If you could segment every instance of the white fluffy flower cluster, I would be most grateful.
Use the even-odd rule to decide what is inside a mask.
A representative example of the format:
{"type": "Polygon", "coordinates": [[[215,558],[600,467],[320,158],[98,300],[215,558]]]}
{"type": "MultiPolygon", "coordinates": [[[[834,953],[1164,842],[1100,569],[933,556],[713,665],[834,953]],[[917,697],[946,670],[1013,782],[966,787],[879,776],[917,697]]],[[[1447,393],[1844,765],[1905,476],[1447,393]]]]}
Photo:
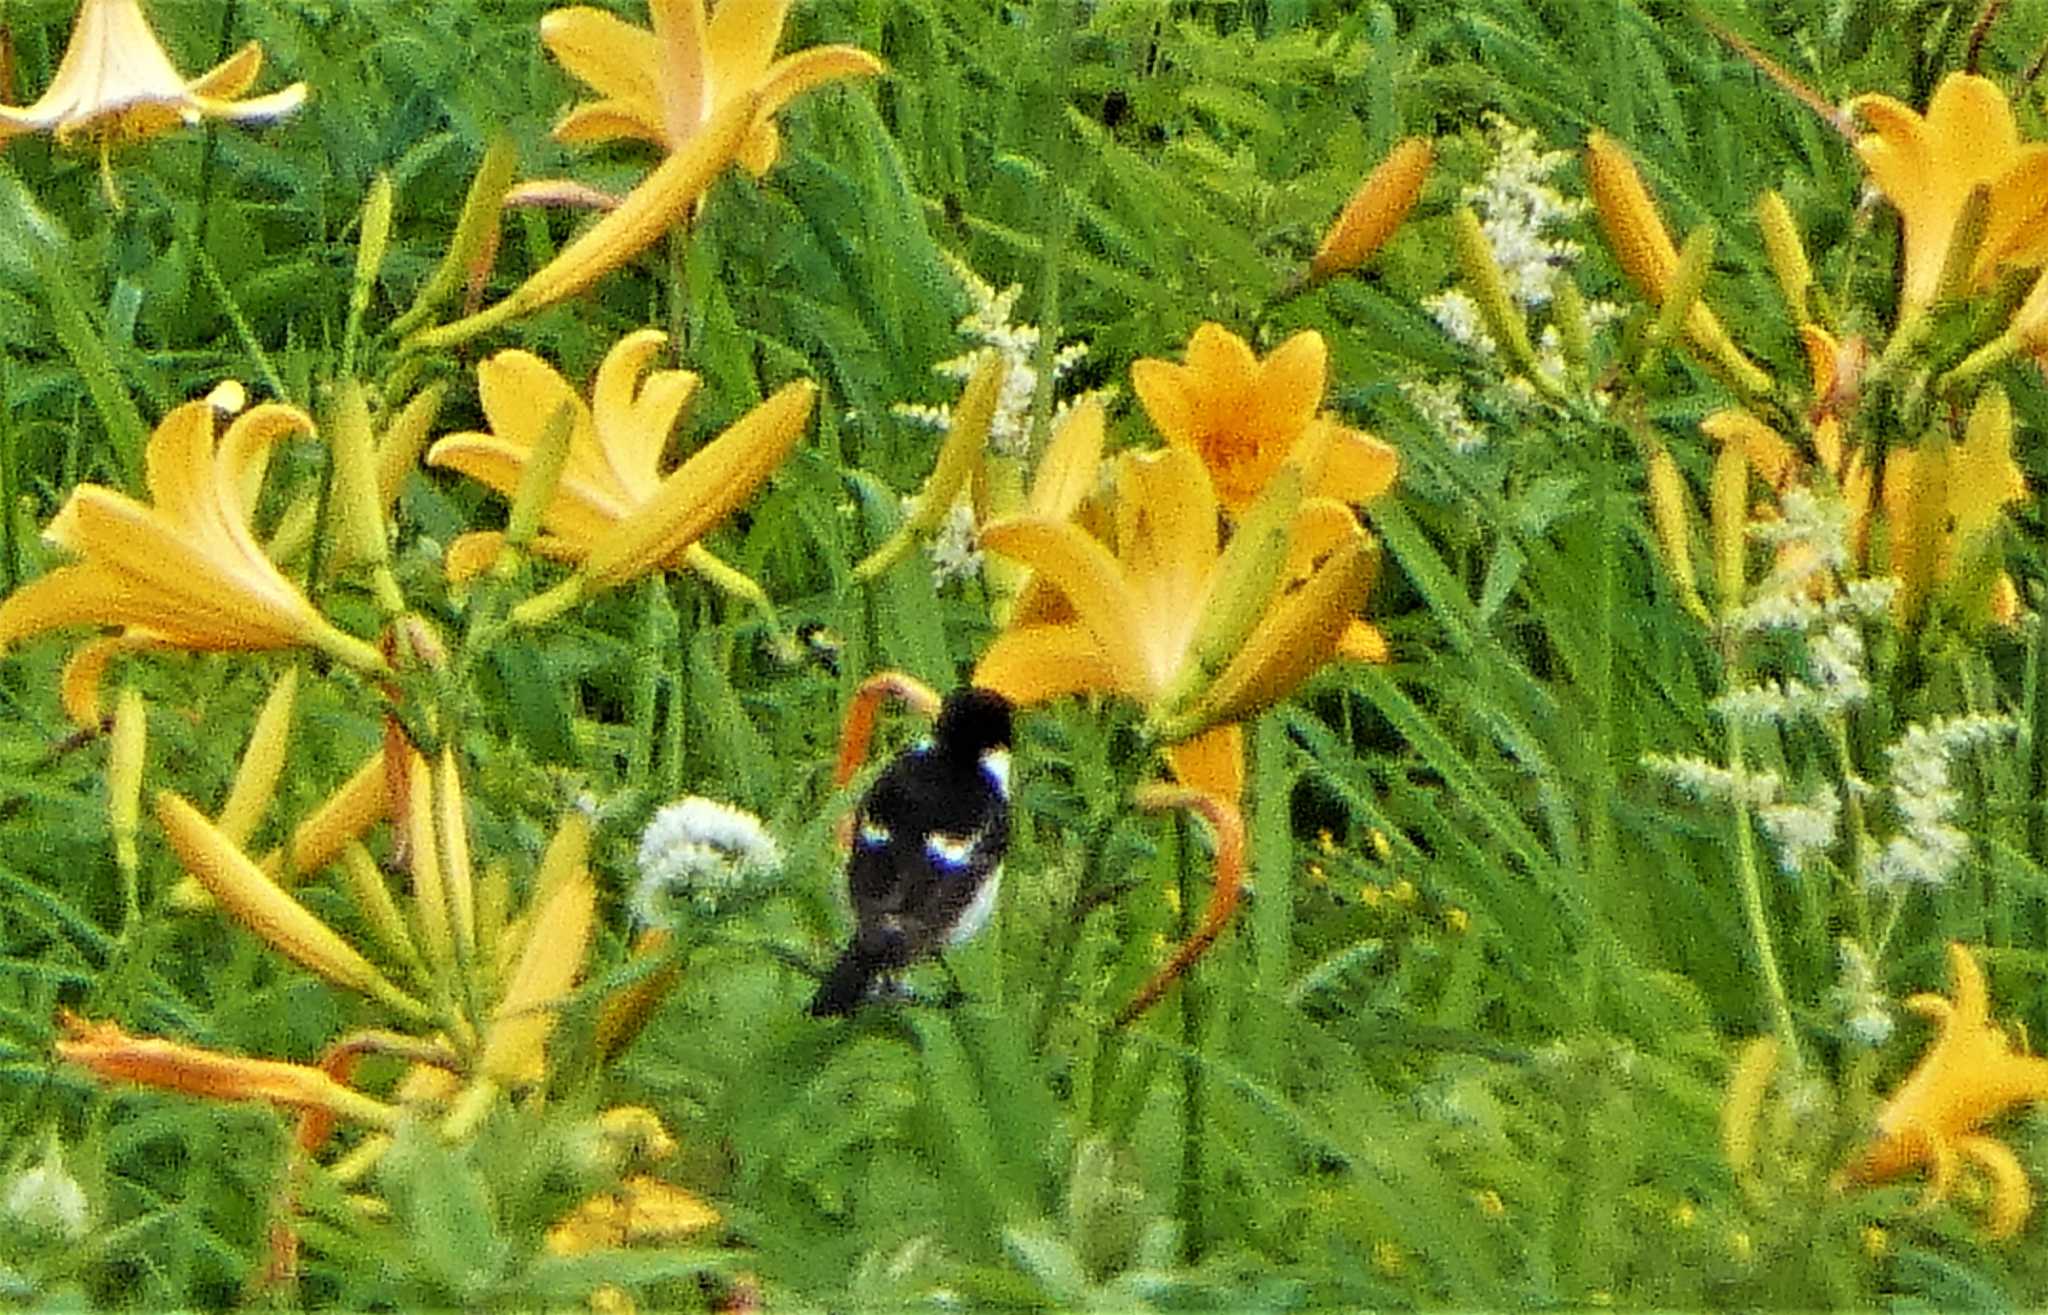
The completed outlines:
{"type": "MultiPolygon", "coordinates": [[[[958,257],[946,251],[940,255],[969,297],[971,312],[959,322],[958,331],[979,345],[934,367],[937,375],[963,382],[971,376],[990,351],[1001,355],[1007,365],[989,434],[989,444],[996,452],[1021,458],[1029,453],[1031,405],[1039,383],[1034,366],[1042,331],[1035,325],[1010,322],[1023,286],[1015,283],[999,292],[958,257]]],[[[951,406],[904,403],[893,408],[895,413],[920,424],[942,430],[951,423],[951,406]]],[[[1089,353],[1086,341],[1059,345],[1051,355],[1050,372],[1055,384],[1089,353]]],[[[1056,417],[1071,405],[1070,401],[1057,407],[1056,417]]]]}
{"type": "Polygon", "coordinates": [[[1467,453],[1484,446],[1487,440],[1485,433],[1465,410],[1461,389],[1457,383],[1448,379],[1430,380],[1411,378],[1398,383],[1399,391],[1425,422],[1443,434],[1448,445],[1454,452],[1467,453]]]}
{"type": "Polygon", "coordinates": [[[1644,756],[1643,764],[1695,798],[1707,802],[1742,802],[1759,807],[1773,803],[1777,798],[1781,783],[1780,778],[1772,772],[1738,773],[1694,756],[1672,756],[1652,753],[1644,756]]]}
{"type": "Polygon", "coordinates": [[[1780,869],[1788,875],[1797,875],[1811,861],[1825,854],[1836,842],[1841,804],[1840,796],[1831,786],[1822,786],[1804,801],[1766,804],[1757,810],[1757,820],[1777,852],[1780,869]]]}
{"type": "MultiPolygon", "coordinates": [[[[1510,294],[1523,310],[1534,313],[1551,304],[1560,285],[1583,252],[1583,244],[1554,232],[1579,220],[1590,206],[1586,199],[1565,196],[1549,180],[1573,158],[1568,150],[1542,150],[1537,132],[1490,113],[1485,120],[1491,160],[1480,181],[1462,189],[1461,199],[1473,209],[1510,294]]],[[[1457,385],[1430,383],[1402,389],[1425,421],[1443,432],[1452,449],[1466,453],[1485,445],[1485,434],[1464,412],[1457,385]]],[[[1422,304],[1448,338],[1484,358],[1497,359],[1498,349],[1475,299],[1462,288],[1453,287],[1425,298],[1422,304]]],[[[1541,327],[1535,342],[1539,364],[1552,377],[1565,373],[1562,333],[1554,323],[1541,327]]],[[[1503,379],[1498,390],[1506,402],[1525,408],[1538,404],[1539,396],[1531,381],[1518,374],[1503,379]]],[[[1585,306],[1588,332],[1596,333],[1621,317],[1620,306],[1601,300],[1585,306]]]]}
{"type": "Polygon", "coordinates": [[[776,873],[782,864],[782,850],[756,815],[700,796],[690,796],[657,810],[642,835],[637,858],[640,875],[631,901],[635,916],[646,925],[673,924],[677,896],[686,896],[703,907],[714,908],[720,898],[758,877],[776,873]]]}
{"type": "Polygon", "coordinates": [[[18,1172],[6,1189],[5,1213],[27,1230],[75,1243],[83,1239],[90,1230],[89,1204],[83,1188],[66,1169],[53,1138],[40,1163],[18,1172]]]}
{"type": "MultiPolygon", "coordinates": [[[[1020,459],[1028,455],[1031,435],[1031,409],[1038,385],[1035,360],[1041,337],[1039,326],[1010,322],[1023,286],[1014,283],[1000,292],[954,254],[942,251],[940,256],[968,296],[971,310],[957,325],[960,334],[976,341],[977,346],[932,368],[940,376],[965,383],[991,352],[1003,357],[1006,369],[987,437],[990,449],[1000,454],[1020,459]]],[[[948,510],[947,518],[929,546],[935,583],[941,585],[977,574],[983,562],[973,504],[964,490],[948,510]]],[[[892,413],[928,428],[942,432],[952,424],[951,404],[898,403],[892,413]]],[[[1052,354],[1049,371],[1055,384],[1086,356],[1090,347],[1083,341],[1059,345],[1052,354]]],[[[1056,401],[1052,419],[1057,425],[1078,398],[1056,401]]]]}
{"type": "Polygon", "coordinates": [[[1969,836],[1951,823],[1962,797],[1952,784],[1951,767],[1964,752],[2017,735],[2017,723],[2009,717],[1974,714],[1912,724],[1887,751],[1892,802],[1901,822],[1900,831],[1866,861],[1864,879],[1875,886],[1941,885],[1954,873],[1968,853],[1969,836]]]}
{"type": "Polygon", "coordinates": [[[1866,1047],[1874,1048],[1883,1044],[1892,1035],[1894,1024],[1889,1003],[1882,990],[1875,967],[1868,956],[1853,940],[1845,938],[1840,942],[1842,967],[1835,994],[1843,1013],[1845,1028],[1852,1040],[1866,1047]]]}
{"type": "Polygon", "coordinates": [[[1550,235],[1550,229],[1576,221],[1590,206],[1584,198],[1567,198],[1548,181],[1573,158],[1566,150],[1542,151],[1537,133],[1496,113],[1485,116],[1494,159],[1479,183],[1463,189],[1462,199],[1474,208],[1511,293],[1525,308],[1536,309],[1548,304],[1564,271],[1584,253],[1580,243],[1550,235]]]}
{"type": "Polygon", "coordinates": [[[1751,526],[1751,536],[1777,549],[1774,567],[1745,604],[1730,615],[1726,625],[1740,633],[1792,632],[1804,638],[1805,674],[1735,686],[1714,701],[1714,709],[1724,717],[1752,723],[1785,725],[1805,717],[1826,718],[1869,700],[1871,690],[1865,671],[1865,646],[1860,623],[1887,615],[1897,582],[1889,579],[1857,581],[1845,588],[1835,587],[1835,580],[1848,563],[1846,507],[1839,499],[1824,497],[1806,488],[1793,488],[1782,498],[1780,518],[1751,526]]]}

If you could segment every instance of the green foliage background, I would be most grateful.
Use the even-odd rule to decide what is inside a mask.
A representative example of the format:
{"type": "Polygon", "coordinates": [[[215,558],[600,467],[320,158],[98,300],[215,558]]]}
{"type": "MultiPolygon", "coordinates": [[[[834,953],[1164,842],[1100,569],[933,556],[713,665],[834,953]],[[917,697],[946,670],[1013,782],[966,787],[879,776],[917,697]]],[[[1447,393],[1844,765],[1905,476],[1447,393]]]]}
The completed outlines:
{"type": "MultiPolygon", "coordinates": [[[[505,1114],[469,1149],[406,1141],[379,1178],[393,1217],[364,1224],[333,1190],[309,1189],[304,1305],[577,1304],[597,1281],[628,1285],[647,1306],[700,1306],[746,1281],[778,1305],[1100,1307],[2040,1305],[2048,1296],[2040,1214],[2015,1241],[1987,1243],[1969,1204],[1914,1212],[1915,1184],[1847,1195],[1823,1186],[1875,1100],[1919,1054],[1919,1025],[1853,1065],[1828,1004],[1839,962],[1812,889],[1772,874],[1766,893],[1799,1022],[1847,1094],[1809,1173],[1773,1201],[1744,1194],[1721,1159],[1715,1124],[1731,1055],[1766,1024],[1722,816],[1652,780],[1642,755],[1710,751],[1718,660],[1657,567],[1636,458],[1618,428],[1521,420],[1476,456],[1452,452],[1391,385],[1412,373],[1481,375],[1417,305],[1452,279],[1448,210],[1484,167],[1481,116],[1496,111],[1569,149],[1599,126],[1628,144],[1677,229],[1720,225],[1715,303],[1776,370],[1803,369],[1780,313],[1749,210],[1762,187],[1781,189],[1820,253],[1850,239],[1863,172],[1846,144],[1702,25],[1736,31],[1834,100],[1878,88],[1917,105],[1965,52],[1974,7],[1889,0],[1377,4],[816,0],[795,9],[782,48],[850,41],[887,59],[886,79],[813,93],[784,115],[785,159],[764,180],[722,180],[679,261],[648,260],[506,336],[582,380],[624,331],[674,325],[705,390],[685,422],[685,449],[797,374],[823,385],[813,436],[714,547],[764,582],[785,616],[839,635],[838,669],[774,661],[758,618],[684,577],[587,606],[570,625],[500,650],[480,676],[470,753],[480,851],[535,855],[573,778],[610,801],[597,856],[607,895],[599,983],[622,976],[635,825],[661,800],[696,790],[761,812],[791,851],[783,884],[693,941],[676,994],[617,1065],[571,1059],[548,1108],[505,1114]],[[1339,410],[1399,446],[1401,490],[1370,513],[1389,560],[1373,606],[1397,654],[1391,667],[1334,669],[1250,729],[1252,891],[1236,925],[1165,1006],[1124,1032],[1107,1021],[1204,896],[1200,836],[1123,806],[1125,725],[1070,705],[1022,721],[1017,840],[995,932],[953,957],[970,1002],[816,1023],[787,952],[822,959],[841,932],[828,779],[833,729],[855,682],[886,666],[951,686],[991,633],[979,588],[938,588],[915,560],[866,589],[850,577],[928,470],[934,442],[888,408],[948,398],[930,366],[963,348],[943,249],[1024,292],[1021,315],[1091,348],[1079,382],[1125,387],[1113,441],[1141,441],[1130,361],[1176,354],[1197,322],[1324,333],[1339,410]],[[565,1126],[621,1100],[659,1109],[684,1147],[673,1176],[716,1202],[727,1223],[698,1249],[576,1263],[543,1256],[540,1235],[582,1192],[565,1126]],[[1332,213],[1396,138],[1443,139],[1426,201],[1370,275],[1282,295],[1332,213]]],[[[496,133],[518,142],[521,173],[625,184],[644,166],[631,151],[571,156],[545,134],[576,89],[534,38],[543,5],[155,0],[149,11],[182,68],[201,69],[248,37],[313,97],[280,127],[190,132],[114,157],[124,209],[108,208],[96,158],[24,137],[0,155],[0,589],[50,568],[38,530],[78,480],[132,488],[154,419],[228,375],[304,404],[338,357],[362,193],[380,169],[397,183],[397,227],[374,315],[395,315],[440,256],[475,163],[496,133]]],[[[176,860],[150,839],[148,917],[125,941],[105,818],[103,742],[70,734],[53,695],[69,636],[23,645],[0,672],[0,1168],[19,1172],[54,1134],[94,1203],[89,1241],[59,1257],[14,1238],[2,1297],[155,1307],[232,1304],[259,1258],[286,1151],[278,1116],[99,1088],[50,1057],[58,1006],[231,1051],[310,1060],[357,1009],[219,920],[162,906],[176,860]]],[[[1975,641],[2022,739],[1974,775],[1965,873],[1912,910],[1886,973],[1894,994],[1942,988],[1945,942],[1986,943],[2000,1017],[2048,1033],[2040,631],[1975,641]]],[[[151,699],[151,782],[217,801],[266,683],[265,664],[205,657],[129,664],[151,699]]],[[[420,473],[401,496],[400,574],[417,605],[455,626],[436,552],[496,507],[463,481],[420,473]]],[[[298,817],[377,742],[378,725],[332,690],[308,699],[277,818],[298,817]]],[[[70,24],[69,2],[9,0],[17,104],[48,82],[70,24]]],[[[1672,365],[1653,418],[1685,466],[1701,470],[1712,381],[1672,365]]],[[[1978,65],[2009,87],[2036,63],[2048,25],[2019,5],[1988,28],[1978,65]]],[[[571,221],[508,216],[497,291],[556,249],[571,221]]],[[[2043,488],[2041,384],[2014,370],[2022,465],[2043,488]]],[[[2042,580],[2040,512],[2027,504],[2010,547],[2028,601],[2042,580]]],[[[457,385],[436,432],[478,427],[470,356],[438,365],[457,385]]],[[[284,452],[272,496],[318,483],[319,451],[284,452]]],[[[2014,1140],[2035,1177],[2048,1165],[2048,1127],[2023,1119],[2014,1140]]],[[[1588,283],[1631,301],[1586,225],[1588,283]]],[[[324,602],[363,633],[370,608],[340,589],[324,602]]],[[[2042,135],[2039,87],[2016,94],[2030,136],[2042,135]]],[[[308,901],[346,926],[347,902],[314,886],[308,901]]],[[[1931,710],[1882,709],[1878,734],[1931,710]]]]}

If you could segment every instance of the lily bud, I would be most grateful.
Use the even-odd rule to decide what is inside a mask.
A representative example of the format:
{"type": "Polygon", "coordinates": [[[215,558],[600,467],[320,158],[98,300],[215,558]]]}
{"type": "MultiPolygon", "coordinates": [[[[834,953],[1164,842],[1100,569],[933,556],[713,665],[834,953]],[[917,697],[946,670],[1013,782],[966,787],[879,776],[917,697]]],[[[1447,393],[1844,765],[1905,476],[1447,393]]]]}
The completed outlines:
{"type": "Polygon", "coordinates": [[[382,973],[322,920],[283,891],[186,800],[166,790],[157,796],[156,813],[170,843],[189,872],[201,881],[229,914],[288,958],[337,985],[360,992],[417,1020],[426,1020],[427,1011],[386,979],[382,973]]]}
{"type": "Polygon", "coordinates": [[[1813,280],[1811,267],[1797,226],[1782,196],[1774,190],[1766,190],[1758,199],[1757,216],[1768,258],[1795,320],[1804,322],[1809,316],[1808,296],[1813,280]]]}
{"type": "Polygon", "coordinates": [[[1470,207],[1460,207],[1454,217],[1454,249],[1463,283],[1477,305],[1487,329],[1517,368],[1540,386],[1544,378],[1530,339],[1526,319],[1511,297],[1502,272],[1477,217],[1470,207]]]}
{"type": "Polygon", "coordinates": [[[521,478],[512,504],[503,540],[506,545],[523,550],[532,542],[546,509],[554,499],[575,427],[577,404],[573,399],[565,399],[554,410],[521,470],[521,478]]]}
{"type": "Polygon", "coordinates": [[[909,516],[887,540],[856,567],[853,576],[861,582],[872,581],[902,559],[922,537],[929,535],[942,523],[961,491],[965,489],[983,452],[1000,398],[1006,365],[1000,353],[988,352],[969,379],[958,404],[953,408],[950,428],[929,476],[909,516]]]}
{"type": "Polygon", "coordinates": [[[1700,597],[1691,554],[1691,503],[1684,486],[1683,478],[1668,450],[1660,446],[1651,451],[1648,464],[1649,496],[1653,522],[1666,564],[1677,587],[1682,605],[1704,624],[1711,624],[1711,616],[1700,597]]]}
{"type": "Polygon", "coordinates": [[[1710,223],[1694,229],[1688,236],[1666,298],[1660,308],[1653,339],[1660,344],[1674,341],[1695,308],[1699,305],[1707,273],[1711,268],[1716,240],[1715,230],[1710,223]]]}
{"type": "Polygon", "coordinates": [[[459,287],[476,256],[497,228],[504,198],[517,168],[517,146],[508,134],[500,134],[492,140],[471,183],[455,229],[442,260],[417,293],[412,307],[390,326],[394,335],[406,334],[423,322],[459,287]]]}
{"type": "Polygon", "coordinates": [[[136,872],[138,865],[136,844],[139,827],[139,809],[147,742],[146,709],[141,693],[132,686],[124,685],[119,694],[114,717],[108,767],[109,815],[117,862],[124,873],[136,872]]]}
{"type": "Polygon", "coordinates": [[[1710,528],[1714,558],[1717,607],[1724,620],[1742,605],[1746,584],[1746,544],[1749,465],[1744,445],[1735,441],[1723,444],[1713,468],[1710,490],[1710,528]]]}
{"type": "Polygon", "coordinates": [[[1426,138],[1414,137],[1402,140],[1359,186],[1321,242],[1310,263],[1310,279],[1319,281],[1359,267],[1387,241],[1416,203],[1433,161],[1433,144],[1426,138]]]}
{"type": "Polygon", "coordinates": [[[298,679],[297,667],[291,667],[278,678],[259,713],[216,826],[237,847],[245,844],[271,805],[286,753],[298,679]]]}

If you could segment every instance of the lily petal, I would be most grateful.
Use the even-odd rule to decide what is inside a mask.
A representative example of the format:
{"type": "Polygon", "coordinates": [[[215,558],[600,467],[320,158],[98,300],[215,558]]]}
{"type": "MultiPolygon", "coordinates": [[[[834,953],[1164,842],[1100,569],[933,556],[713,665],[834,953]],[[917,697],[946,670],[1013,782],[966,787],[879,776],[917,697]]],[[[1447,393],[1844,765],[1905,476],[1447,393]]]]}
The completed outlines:
{"type": "Polygon", "coordinates": [[[586,577],[599,588],[634,578],[675,556],[734,511],[789,453],[805,428],[817,397],[814,383],[796,380],[746,414],[667,477],[656,494],[619,524],[615,533],[596,546],[585,565],[586,577]]]}
{"type": "Polygon", "coordinates": [[[984,650],[974,670],[972,684],[1001,693],[1018,707],[1038,706],[1066,696],[1095,692],[1132,692],[1121,688],[1114,666],[1084,627],[1075,624],[1014,626],[998,635],[984,650]]]}

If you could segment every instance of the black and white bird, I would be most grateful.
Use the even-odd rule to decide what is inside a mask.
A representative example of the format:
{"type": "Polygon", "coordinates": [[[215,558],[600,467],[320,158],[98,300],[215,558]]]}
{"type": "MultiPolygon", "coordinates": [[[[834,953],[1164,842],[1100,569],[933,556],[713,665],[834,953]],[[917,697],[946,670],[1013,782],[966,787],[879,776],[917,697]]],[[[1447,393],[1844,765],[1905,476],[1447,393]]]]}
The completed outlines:
{"type": "Polygon", "coordinates": [[[970,938],[987,922],[998,893],[1001,865],[1009,840],[1009,753],[1012,737],[1012,708],[1006,697],[971,685],[946,696],[931,740],[906,750],[889,763],[858,806],[846,878],[856,923],[853,941],[826,976],[809,1009],[816,1017],[849,1013],[866,998],[878,977],[886,980],[911,963],[970,938]]]}

